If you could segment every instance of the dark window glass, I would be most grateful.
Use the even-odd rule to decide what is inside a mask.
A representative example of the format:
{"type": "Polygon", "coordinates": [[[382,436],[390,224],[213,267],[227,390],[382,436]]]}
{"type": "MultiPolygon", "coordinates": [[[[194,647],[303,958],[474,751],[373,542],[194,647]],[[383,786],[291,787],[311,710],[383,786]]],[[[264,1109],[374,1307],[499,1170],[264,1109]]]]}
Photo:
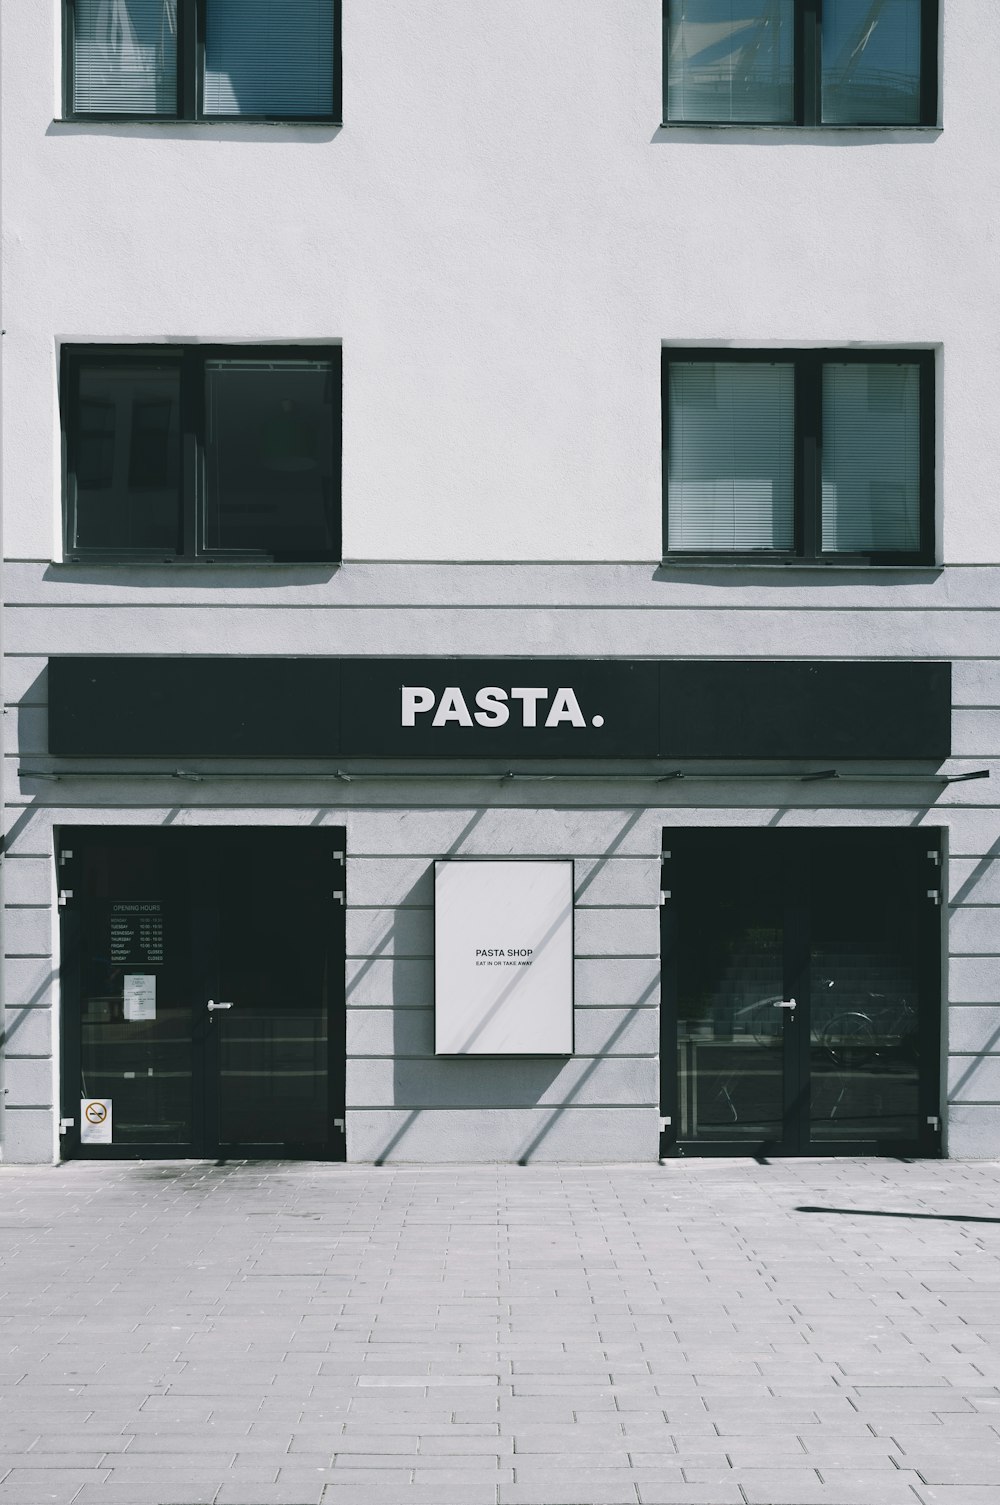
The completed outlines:
{"type": "Polygon", "coordinates": [[[915,124],[921,120],[921,0],[832,0],[824,0],[822,16],[822,120],[828,123],[915,124]]]}
{"type": "Polygon", "coordinates": [[[207,13],[204,90],[205,116],[265,116],[269,117],[330,116],[333,107],[334,19],[330,0],[211,0],[207,13]]]}
{"type": "Polygon", "coordinates": [[[114,348],[68,347],[63,352],[63,394],[67,465],[67,548],[70,555],[100,552],[191,559],[248,555],[283,561],[335,561],[340,555],[340,350],[198,348],[138,351],[127,355],[114,348]]]}
{"type": "Polygon", "coordinates": [[[781,359],[768,359],[769,352],[748,352],[738,357],[664,351],[663,418],[666,549],[672,554],[756,556],[766,552],[788,559],[921,563],[933,560],[933,357],[930,353],[881,355],[826,351],[777,352],[781,359]]]}
{"type": "Polygon", "coordinates": [[[174,115],[177,110],[177,0],[74,0],[73,110],[80,113],[139,115],[174,115]]]}
{"type": "Polygon", "coordinates": [[[84,364],[79,371],[79,395],[75,461],[75,535],[70,544],[82,548],[178,550],[179,541],[180,367],[131,365],[119,367],[84,364]]]}
{"type": "Polygon", "coordinates": [[[274,556],[297,559],[330,558],[333,542],[333,379],[330,361],[282,361],[226,360],[207,363],[205,547],[262,550],[274,556]]]}
{"type": "Polygon", "coordinates": [[[112,402],[83,398],[80,404],[79,444],[77,467],[77,482],[80,487],[104,489],[112,487],[114,474],[116,406],[112,402]]]}
{"type": "Polygon", "coordinates": [[[669,12],[668,64],[668,118],[673,121],[756,122],[792,122],[794,118],[793,66],[794,0],[674,0],[669,12]]]}

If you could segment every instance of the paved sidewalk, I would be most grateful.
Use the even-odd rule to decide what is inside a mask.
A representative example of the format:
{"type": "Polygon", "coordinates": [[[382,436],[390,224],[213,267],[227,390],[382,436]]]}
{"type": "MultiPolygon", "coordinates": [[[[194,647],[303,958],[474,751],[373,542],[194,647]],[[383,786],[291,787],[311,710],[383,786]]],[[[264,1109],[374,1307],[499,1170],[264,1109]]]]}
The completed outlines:
{"type": "Polygon", "coordinates": [[[1000,1166],[936,1162],[817,1161],[769,1163],[700,1160],[659,1167],[383,1168],[274,1164],[131,1163],[0,1170],[0,1505],[320,1505],[810,1505],[1000,1505],[1000,1166]]]}

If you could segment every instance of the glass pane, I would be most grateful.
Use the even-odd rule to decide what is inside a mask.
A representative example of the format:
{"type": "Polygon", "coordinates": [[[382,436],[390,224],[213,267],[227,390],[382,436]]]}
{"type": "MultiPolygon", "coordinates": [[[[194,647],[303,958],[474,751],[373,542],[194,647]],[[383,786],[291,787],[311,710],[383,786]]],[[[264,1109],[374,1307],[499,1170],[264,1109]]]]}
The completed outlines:
{"type": "Polygon", "coordinates": [[[270,833],[264,843],[255,836],[243,842],[234,839],[220,888],[220,977],[229,1010],[216,1012],[213,1027],[220,1031],[220,1143],[242,1145],[323,1144],[328,1138],[327,946],[331,876],[308,858],[299,833],[270,833]]]}
{"type": "Polygon", "coordinates": [[[82,113],[118,113],[130,115],[174,115],[177,110],[177,0],[74,0],[73,110],[82,113]]]}
{"type": "Polygon", "coordinates": [[[104,366],[96,364],[80,366],[75,453],[70,453],[70,467],[76,473],[76,534],[71,545],[84,548],[129,549],[155,549],[171,555],[179,550],[180,506],[180,379],[178,366],[104,366]]]}
{"type": "Polygon", "coordinates": [[[81,1097],[110,1101],[112,1145],[190,1144],[192,1140],[192,1057],[189,950],[185,944],[183,911],[177,904],[161,842],[146,843],[140,838],[132,845],[84,843],[81,960],[81,1097]]]}
{"type": "Polygon", "coordinates": [[[285,118],[299,116],[330,116],[333,105],[334,35],[332,0],[213,0],[207,10],[204,92],[205,115],[267,116],[285,118]]]}
{"type": "Polygon", "coordinates": [[[794,372],[791,364],[672,362],[669,375],[668,537],[670,550],[728,551],[789,550],[794,546],[793,479],[794,441],[794,372]]]}
{"type": "Polygon", "coordinates": [[[791,122],[794,118],[793,66],[794,0],[671,0],[668,48],[668,119],[672,121],[759,122],[791,122]]]}
{"type": "Polygon", "coordinates": [[[782,1035],[786,1011],[774,1006],[782,999],[784,926],[781,876],[775,857],[762,842],[741,840],[706,832],[683,856],[683,872],[677,876],[678,932],[678,1034],[680,1139],[760,1142],[782,1138],[783,1086],[782,1035]]]}
{"type": "Polygon", "coordinates": [[[207,415],[205,548],[259,550],[272,557],[293,560],[334,558],[333,459],[333,371],[330,361],[229,360],[209,362],[206,375],[207,415]]]}
{"type": "Polygon", "coordinates": [[[811,1006],[811,1135],[814,1142],[837,1139],[915,1142],[918,1134],[918,926],[921,918],[913,900],[913,887],[896,844],[853,834],[845,839],[833,835],[815,838],[812,884],[811,1006]]]}
{"type": "Polygon", "coordinates": [[[824,0],[822,28],[822,120],[827,123],[915,124],[920,122],[921,28],[921,0],[824,0]]]}
{"type": "Polygon", "coordinates": [[[915,364],[825,364],[823,368],[822,548],[827,551],[917,551],[920,546],[920,466],[919,369],[915,364]]]}

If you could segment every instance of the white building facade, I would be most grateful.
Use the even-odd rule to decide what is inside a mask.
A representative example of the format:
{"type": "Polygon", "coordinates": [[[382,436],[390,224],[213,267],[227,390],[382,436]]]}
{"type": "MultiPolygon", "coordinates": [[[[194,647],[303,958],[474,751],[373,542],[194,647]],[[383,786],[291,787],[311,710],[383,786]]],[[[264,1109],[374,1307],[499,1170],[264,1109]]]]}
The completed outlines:
{"type": "Polygon", "coordinates": [[[978,0],[788,1],[350,0],[269,6],[314,28],[261,47],[269,0],[234,14],[224,0],[44,0],[3,14],[4,787],[2,1160],[29,1164],[71,1155],[326,1155],[360,1161],[644,1160],[677,1153],[1000,1155],[1000,547],[996,255],[1000,128],[990,104],[1000,13],[978,0]],[[466,1037],[434,1031],[449,990],[445,881],[459,861],[504,863],[468,932],[473,952],[532,953],[529,967],[459,988],[466,1037]],[[573,865],[570,919],[509,925],[510,895],[538,875],[514,862],[573,865]],[[571,921],[572,967],[505,1033],[490,1034],[533,967],[571,921]],[[533,1019],[569,996],[571,1034],[534,1034],[533,1019]]]}

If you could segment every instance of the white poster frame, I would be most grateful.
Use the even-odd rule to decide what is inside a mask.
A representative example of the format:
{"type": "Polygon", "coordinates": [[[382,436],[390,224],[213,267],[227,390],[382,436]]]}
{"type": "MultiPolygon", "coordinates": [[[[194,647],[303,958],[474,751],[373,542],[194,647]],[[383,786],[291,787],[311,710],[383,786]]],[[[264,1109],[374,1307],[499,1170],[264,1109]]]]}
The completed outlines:
{"type": "MultiPolygon", "coordinates": [[[[526,1058],[567,1058],[575,1054],[575,867],[572,858],[499,858],[488,856],[437,859],[434,864],[434,1056],[453,1059],[526,1058]],[[452,983],[445,980],[445,968],[455,969],[454,937],[450,935],[442,913],[439,885],[444,870],[464,869],[469,875],[486,868],[511,870],[505,877],[516,883],[517,875],[542,866],[562,870],[558,877],[564,887],[556,902],[565,902],[565,919],[560,918],[558,933],[563,953],[556,952],[552,964],[565,969],[564,983],[554,1003],[551,1017],[547,1021],[540,1015],[540,1022],[550,1024],[548,1035],[540,1034],[541,1043],[506,1048],[497,1042],[497,1028],[490,1029],[486,1018],[474,1008],[456,1009],[452,983]],[[453,1049],[460,1014],[462,1033],[472,1029],[466,1049],[453,1049]],[[483,1030],[486,1044],[476,1046],[475,1034],[483,1030]]],[[[457,971],[464,974],[468,985],[470,961],[466,955],[457,971]]],[[[478,1007],[492,1013],[495,1006],[481,1000],[478,1007]]],[[[500,961],[486,965],[514,966],[505,957],[500,961]]],[[[503,947],[506,954],[516,955],[519,947],[503,947]]],[[[463,939],[463,951],[469,943],[463,939]]]]}

